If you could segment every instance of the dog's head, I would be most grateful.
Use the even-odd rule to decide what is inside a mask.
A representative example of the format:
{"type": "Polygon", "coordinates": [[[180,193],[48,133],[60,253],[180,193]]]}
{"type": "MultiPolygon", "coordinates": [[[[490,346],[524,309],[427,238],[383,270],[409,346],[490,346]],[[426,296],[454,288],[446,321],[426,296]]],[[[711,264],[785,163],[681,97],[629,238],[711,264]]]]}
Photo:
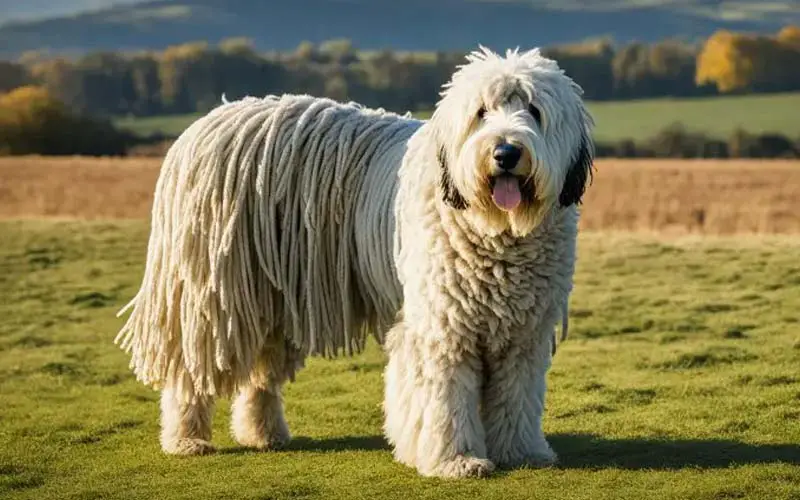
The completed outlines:
{"type": "Polygon", "coordinates": [[[555,61],[543,57],[537,48],[528,52],[510,51],[503,57],[483,48],[467,56],[467,64],[460,66],[445,86],[429,124],[439,165],[441,198],[451,209],[462,210],[485,234],[498,234],[507,230],[518,237],[528,234],[552,207],[579,204],[591,173],[594,150],[591,132],[593,121],[583,103],[581,88],[560,69],[555,61]]]}

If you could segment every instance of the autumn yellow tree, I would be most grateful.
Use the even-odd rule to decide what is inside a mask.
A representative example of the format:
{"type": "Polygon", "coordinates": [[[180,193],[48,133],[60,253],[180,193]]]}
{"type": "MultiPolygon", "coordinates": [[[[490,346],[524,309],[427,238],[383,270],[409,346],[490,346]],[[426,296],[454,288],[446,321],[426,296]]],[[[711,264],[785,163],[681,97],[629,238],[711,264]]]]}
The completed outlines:
{"type": "Polygon", "coordinates": [[[752,82],[754,70],[752,62],[743,58],[741,52],[741,42],[742,36],[725,30],[716,33],[707,40],[697,59],[697,66],[695,79],[698,85],[714,84],[720,92],[730,92],[748,88],[752,82]]]}
{"type": "Polygon", "coordinates": [[[707,40],[697,60],[696,81],[698,85],[713,84],[721,92],[754,91],[775,91],[793,89],[798,83],[798,64],[800,64],[800,27],[786,27],[774,37],[746,35],[722,31],[716,33],[707,40]]]}
{"type": "Polygon", "coordinates": [[[776,37],[779,42],[787,46],[787,47],[791,47],[797,50],[800,50],[800,26],[787,26],[780,31],[776,37]]]}
{"type": "Polygon", "coordinates": [[[124,151],[126,138],[115,129],[110,123],[74,114],[59,100],[43,87],[37,86],[23,86],[0,96],[0,154],[22,155],[29,154],[120,154],[124,151]]]}
{"type": "Polygon", "coordinates": [[[0,148],[11,154],[27,154],[39,152],[51,148],[53,138],[63,123],[67,115],[65,107],[44,88],[35,86],[24,86],[0,96],[0,148]]]}

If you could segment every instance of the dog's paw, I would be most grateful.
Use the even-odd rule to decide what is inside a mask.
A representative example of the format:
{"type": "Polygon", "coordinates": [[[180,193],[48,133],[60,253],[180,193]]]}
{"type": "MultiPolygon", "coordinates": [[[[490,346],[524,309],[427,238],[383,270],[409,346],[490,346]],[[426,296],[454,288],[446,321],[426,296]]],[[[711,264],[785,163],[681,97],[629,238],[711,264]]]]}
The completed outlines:
{"type": "Polygon", "coordinates": [[[200,439],[185,438],[181,438],[165,443],[162,447],[163,451],[168,454],[185,456],[202,455],[207,455],[216,452],[216,448],[208,441],[200,439]]]}
{"type": "Polygon", "coordinates": [[[235,436],[236,441],[242,446],[263,451],[278,450],[285,448],[291,442],[291,435],[287,427],[280,427],[267,435],[263,436],[235,436]]]}
{"type": "Polygon", "coordinates": [[[462,455],[458,455],[453,459],[443,463],[436,468],[431,475],[446,478],[463,478],[478,477],[476,478],[488,477],[495,469],[495,464],[488,459],[483,459],[475,457],[462,455]]]}

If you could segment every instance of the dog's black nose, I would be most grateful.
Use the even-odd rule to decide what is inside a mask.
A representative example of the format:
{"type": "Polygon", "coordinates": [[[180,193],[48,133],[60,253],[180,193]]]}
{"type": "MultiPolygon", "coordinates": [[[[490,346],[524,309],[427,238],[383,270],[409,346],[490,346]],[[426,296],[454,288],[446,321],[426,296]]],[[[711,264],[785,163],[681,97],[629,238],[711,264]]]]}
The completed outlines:
{"type": "Polygon", "coordinates": [[[493,152],[493,157],[500,169],[507,170],[511,170],[516,166],[520,159],[522,153],[521,149],[510,144],[504,143],[506,144],[501,144],[496,147],[493,152]]]}

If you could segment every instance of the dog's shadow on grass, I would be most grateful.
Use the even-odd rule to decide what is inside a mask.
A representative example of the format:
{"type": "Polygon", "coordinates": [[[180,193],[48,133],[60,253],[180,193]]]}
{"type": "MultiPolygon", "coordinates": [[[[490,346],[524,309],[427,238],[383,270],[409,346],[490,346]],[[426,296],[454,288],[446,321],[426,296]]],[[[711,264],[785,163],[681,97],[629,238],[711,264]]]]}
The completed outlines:
{"type": "Polygon", "coordinates": [[[392,450],[382,435],[368,435],[366,436],[349,436],[330,438],[317,439],[299,436],[293,439],[285,449],[289,451],[337,451],[388,451],[392,450]]]}
{"type": "MultiPolygon", "coordinates": [[[[391,451],[390,447],[383,437],[379,435],[367,435],[365,436],[348,436],[318,439],[301,436],[294,437],[288,445],[277,452],[331,452],[354,451],[391,451]]],[[[235,447],[227,449],[223,449],[221,453],[234,454],[252,452],[253,450],[249,448],[239,447],[235,447]]]]}
{"type": "Polygon", "coordinates": [[[632,470],[670,470],[686,468],[725,468],[737,465],[783,462],[794,465],[800,465],[800,444],[751,444],[728,440],[696,440],[637,438],[609,438],[588,434],[557,434],[548,436],[548,440],[559,455],[558,469],[595,469],[616,468],[632,470]]]}
{"type": "MultiPolygon", "coordinates": [[[[671,470],[687,468],[725,468],[738,465],[782,462],[800,466],[800,444],[750,444],[727,440],[694,440],[639,438],[609,438],[588,434],[554,434],[547,438],[560,457],[556,469],[600,469],[615,468],[631,470],[671,470]]],[[[298,452],[391,451],[383,436],[376,435],[321,438],[295,437],[283,451],[298,452]]],[[[249,450],[241,448],[226,449],[226,453],[241,453],[249,450]]]]}

